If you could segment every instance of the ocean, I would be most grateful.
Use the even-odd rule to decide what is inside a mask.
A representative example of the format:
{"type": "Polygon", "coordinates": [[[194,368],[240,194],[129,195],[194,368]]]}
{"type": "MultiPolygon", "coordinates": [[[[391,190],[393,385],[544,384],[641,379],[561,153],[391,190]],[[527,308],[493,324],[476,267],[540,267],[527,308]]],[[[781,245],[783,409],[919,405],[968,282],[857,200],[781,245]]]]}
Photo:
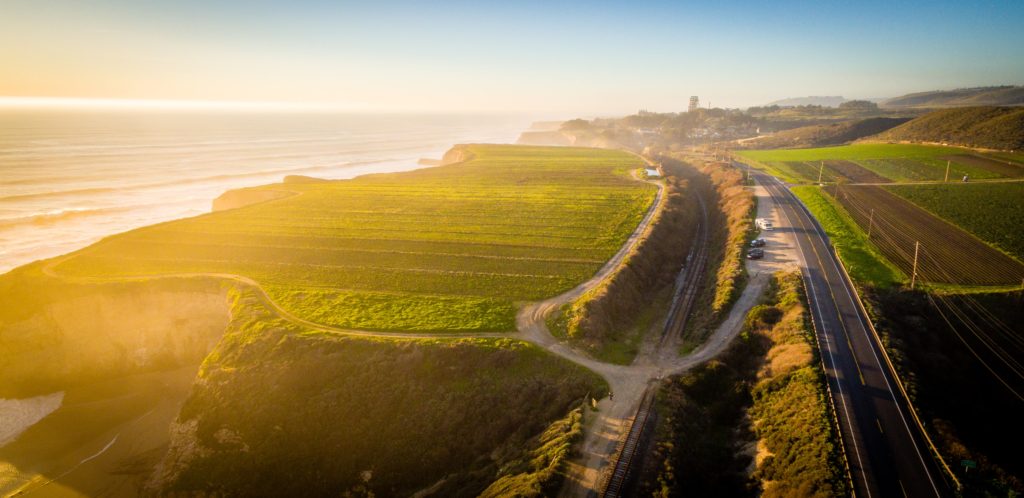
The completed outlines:
{"type": "Polygon", "coordinates": [[[417,164],[420,158],[439,159],[448,148],[457,143],[511,143],[531,124],[529,117],[501,115],[427,115],[310,113],[146,110],[0,109],[0,274],[29,262],[64,254],[96,242],[103,237],[141,226],[209,212],[213,199],[228,189],[278,182],[293,174],[343,180],[368,173],[401,171],[424,167],[417,164]]]}

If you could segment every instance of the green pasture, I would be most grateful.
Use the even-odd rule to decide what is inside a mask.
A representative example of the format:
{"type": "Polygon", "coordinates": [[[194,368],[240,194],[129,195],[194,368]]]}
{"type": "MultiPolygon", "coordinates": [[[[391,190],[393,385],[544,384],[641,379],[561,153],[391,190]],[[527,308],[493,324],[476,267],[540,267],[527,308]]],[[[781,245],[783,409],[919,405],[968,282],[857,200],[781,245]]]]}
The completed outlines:
{"type": "Polygon", "coordinates": [[[55,267],[57,273],[74,277],[111,278],[192,273],[224,273],[244,276],[257,280],[280,306],[297,316],[326,325],[375,330],[442,331],[511,331],[518,305],[560,294],[593,275],[624,243],[653,201],[657,187],[631,179],[631,171],[644,165],[640,159],[624,152],[577,148],[470,145],[466,162],[403,173],[370,175],[346,181],[276,184],[265,188],[295,192],[285,198],[139,229],[109,238],[75,254],[55,267]]]}

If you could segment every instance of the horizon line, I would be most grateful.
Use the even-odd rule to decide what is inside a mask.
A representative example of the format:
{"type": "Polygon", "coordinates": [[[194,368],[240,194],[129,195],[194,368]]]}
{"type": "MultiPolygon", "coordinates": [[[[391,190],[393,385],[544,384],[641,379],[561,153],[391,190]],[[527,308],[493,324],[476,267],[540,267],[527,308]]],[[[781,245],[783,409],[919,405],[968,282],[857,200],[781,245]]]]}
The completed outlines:
{"type": "Polygon", "coordinates": [[[570,114],[564,111],[477,109],[446,110],[433,108],[411,108],[405,109],[375,106],[367,103],[317,101],[255,101],[190,99],[152,99],[89,97],[13,96],[0,95],[0,109],[64,109],[127,110],[199,110],[261,112],[311,112],[334,113],[346,112],[388,114],[506,114],[510,115],[523,114],[570,114]]]}

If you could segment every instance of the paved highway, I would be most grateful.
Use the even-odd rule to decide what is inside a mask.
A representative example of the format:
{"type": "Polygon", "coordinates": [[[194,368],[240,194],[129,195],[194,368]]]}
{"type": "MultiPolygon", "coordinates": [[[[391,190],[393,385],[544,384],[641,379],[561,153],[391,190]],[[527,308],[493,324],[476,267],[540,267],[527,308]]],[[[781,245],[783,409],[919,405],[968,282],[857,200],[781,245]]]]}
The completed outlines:
{"type": "Polygon", "coordinates": [[[788,189],[774,178],[762,173],[752,172],[754,179],[766,188],[777,206],[776,230],[791,230],[801,259],[800,263],[826,375],[832,395],[855,493],[859,497],[920,497],[943,496],[951,494],[942,474],[911,414],[908,402],[899,389],[868,326],[851,288],[830,247],[826,235],[788,189]]]}

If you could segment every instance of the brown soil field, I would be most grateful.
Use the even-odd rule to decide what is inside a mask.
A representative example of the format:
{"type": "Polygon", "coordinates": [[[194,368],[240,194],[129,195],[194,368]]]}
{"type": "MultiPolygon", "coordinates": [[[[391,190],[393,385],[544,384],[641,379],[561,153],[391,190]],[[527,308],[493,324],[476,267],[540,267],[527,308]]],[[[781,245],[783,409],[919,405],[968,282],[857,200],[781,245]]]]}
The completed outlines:
{"type": "Polygon", "coordinates": [[[955,163],[976,167],[1007,177],[1020,177],[1024,176],[1024,165],[1017,164],[1007,160],[1003,161],[986,157],[964,154],[966,155],[954,155],[941,157],[941,159],[950,160],[955,163]]]}
{"type": "Polygon", "coordinates": [[[888,183],[892,181],[853,162],[842,160],[831,160],[825,162],[826,169],[831,170],[841,177],[841,181],[853,183],[888,183]]]}
{"type": "MultiPolygon", "coordinates": [[[[916,241],[921,243],[918,264],[918,281],[974,286],[1020,284],[1024,276],[1024,265],[988,245],[961,229],[935,216],[929,212],[879,187],[873,186],[845,186],[838,189],[838,200],[865,232],[870,230],[871,240],[887,258],[909,275],[912,270],[916,241]]],[[[836,190],[830,187],[825,189],[831,195],[835,195],[836,190]]]]}
{"type": "MultiPolygon", "coordinates": [[[[888,183],[892,181],[852,162],[843,160],[827,160],[823,162],[825,167],[821,177],[822,182],[861,183],[888,183]]],[[[815,161],[806,162],[800,161],[784,162],[790,168],[811,181],[817,181],[821,162],[815,161]]]]}

